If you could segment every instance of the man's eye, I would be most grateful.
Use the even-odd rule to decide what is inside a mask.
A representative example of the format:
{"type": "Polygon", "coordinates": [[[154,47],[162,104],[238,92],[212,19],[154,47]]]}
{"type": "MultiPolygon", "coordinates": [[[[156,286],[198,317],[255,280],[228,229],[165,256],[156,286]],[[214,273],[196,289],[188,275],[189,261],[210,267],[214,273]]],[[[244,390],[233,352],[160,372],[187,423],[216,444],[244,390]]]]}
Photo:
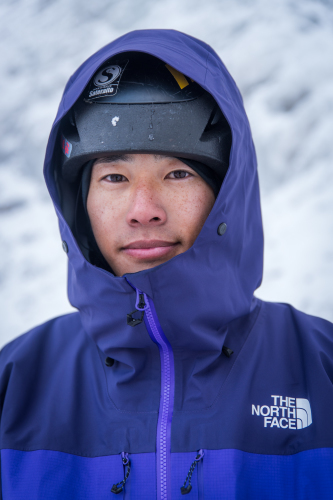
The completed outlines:
{"type": "Polygon", "coordinates": [[[123,182],[127,181],[127,179],[124,175],[118,174],[110,174],[104,178],[110,182],[115,183],[123,182]]]}
{"type": "Polygon", "coordinates": [[[178,171],[174,171],[169,174],[172,178],[180,179],[185,178],[190,176],[192,175],[188,172],[183,170],[176,170],[178,171]]]}

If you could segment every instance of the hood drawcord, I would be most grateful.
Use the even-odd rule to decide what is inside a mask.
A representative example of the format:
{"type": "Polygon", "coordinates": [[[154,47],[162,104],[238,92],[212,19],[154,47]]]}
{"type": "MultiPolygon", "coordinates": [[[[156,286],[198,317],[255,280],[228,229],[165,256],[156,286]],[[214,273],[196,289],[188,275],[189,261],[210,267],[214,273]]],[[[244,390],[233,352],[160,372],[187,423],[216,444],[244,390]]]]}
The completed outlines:
{"type": "Polygon", "coordinates": [[[189,493],[192,489],[191,481],[194,470],[198,462],[203,458],[204,454],[204,453],[203,449],[200,449],[195,459],[191,465],[188,473],[186,477],[185,481],[183,485],[180,489],[181,489],[181,494],[184,495],[189,493]],[[188,482],[188,486],[186,486],[187,481],[188,482]]]}
{"type": "Polygon", "coordinates": [[[225,356],[229,358],[230,358],[230,357],[233,353],[234,351],[233,350],[229,348],[224,345],[222,348],[222,351],[225,356]]]}
{"type": "Polygon", "coordinates": [[[125,486],[125,484],[128,479],[130,473],[131,467],[130,468],[131,463],[127,453],[126,452],[122,452],[121,454],[122,462],[125,468],[126,467],[127,467],[124,479],[121,481],[113,485],[111,489],[111,493],[118,494],[122,492],[125,486]]]}

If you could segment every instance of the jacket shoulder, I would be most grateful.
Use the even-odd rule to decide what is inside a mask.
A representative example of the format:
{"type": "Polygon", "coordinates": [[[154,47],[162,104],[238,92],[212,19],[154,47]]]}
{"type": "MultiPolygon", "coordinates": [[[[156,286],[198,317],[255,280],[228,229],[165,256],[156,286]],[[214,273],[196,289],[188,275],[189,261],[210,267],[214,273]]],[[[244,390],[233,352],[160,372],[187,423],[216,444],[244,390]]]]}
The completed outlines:
{"type": "Polygon", "coordinates": [[[293,321],[296,327],[300,327],[311,330],[312,329],[316,329],[327,330],[333,332],[333,323],[323,318],[308,314],[301,311],[291,305],[287,303],[282,303],[261,301],[265,314],[275,320],[289,321],[293,321]]]}
{"type": "Polygon", "coordinates": [[[333,323],[325,319],[307,314],[297,309],[289,304],[282,303],[262,302],[261,324],[269,338],[274,331],[274,336],[280,345],[299,346],[299,352],[310,351],[314,356],[316,352],[321,356],[329,357],[333,364],[333,323]]]}
{"type": "Polygon", "coordinates": [[[1,350],[1,356],[8,356],[9,354],[21,349],[27,349],[32,348],[36,345],[44,342],[50,339],[50,337],[57,336],[60,343],[64,336],[73,335],[77,334],[79,330],[82,330],[82,327],[79,312],[74,312],[53,318],[27,331],[7,344],[5,344],[1,350]]]}
{"type": "Polygon", "coordinates": [[[85,332],[82,326],[79,312],[69,314],[57,317],[37,326],[13,340],[4,346],[0,353],[0,381],[6,378],[6,373],[11,370],[15,366],[20,366],[25,370],[32,370],[36,372],[37,368],[44,364],[50,363],[51,364],[56,363],[63,357],[65,353],[76,351],[84,344],[92,341],[85,332]]]}

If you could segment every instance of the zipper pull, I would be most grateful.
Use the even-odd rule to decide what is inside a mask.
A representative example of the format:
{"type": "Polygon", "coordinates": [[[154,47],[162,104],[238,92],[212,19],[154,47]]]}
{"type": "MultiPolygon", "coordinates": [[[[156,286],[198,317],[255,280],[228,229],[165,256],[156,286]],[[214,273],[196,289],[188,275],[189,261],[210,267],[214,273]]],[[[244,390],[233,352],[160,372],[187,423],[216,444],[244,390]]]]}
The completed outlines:
{"type": "Polygon", "coordinates": [[[123,466],[127,468],[125,476],[123,480],[117,483],[112,486],[111,491],[113,493],[118,494],[122,492],[125,486],[125,484],[128,479],[131,469],[130,464],[131,466],[131,463],[127,453],[122,451],[121,455],[123,466]]]}
{"type": "Polygon", "coordinates": [[[186,477],[185,481],[183,485],[180,489],[181,489],[181,494],[184,495],[189,493],[192,489],[191,481],[194,470],[198,462],[203,458],[204,454],[204,453],[203,449],[200,449],[195,459],[191,465],[188,473],[186,477]],[[186,486],[187,481],[188,482],[188,486],[186,486]]]}
{"type": "Polygon", "coordinates": [[[136,299],[136,306],[135,304],[136,309],[127,315],[127,324],[133,327],[143,322],[144,312],[147,307],[147,305],[145,299],[145,294],[139,290],[137,288],[136,291],[137,292],[136,299]],[[136,313],[140,313],[141,311],[141,316],[137,317],[132,316],[136,313]]]}
{"type": "Polygon", "coordinates": [[[136,305],[135,306],[137,310],[141,311],[146,309],[145,294],[142,292],[138,290],[137,291],[136,305]]]}

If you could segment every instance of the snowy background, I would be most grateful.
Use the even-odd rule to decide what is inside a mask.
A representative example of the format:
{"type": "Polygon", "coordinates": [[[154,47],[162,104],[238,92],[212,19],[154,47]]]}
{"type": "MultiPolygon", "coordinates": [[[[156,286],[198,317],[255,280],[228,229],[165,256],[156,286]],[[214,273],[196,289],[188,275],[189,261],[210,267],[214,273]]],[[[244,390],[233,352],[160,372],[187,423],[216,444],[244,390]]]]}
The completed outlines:
{"type": "Polygon", "coordinates": [[[0,0],[0,110],[0,346],[37,324],[71,310],[66,293],[66,255],[62,252],[56,218],[42,179],[42,163],[48,135],[65,82],[80,63],[103,45],[130,30],[148,28],[172,28],[186,32],[209,43],[223,59],[240,88],[251,123],[258,156],[265,232],[265,264],[263,285],[257,292],[258,296],[267,300],[289,302],[308,313],[318,315],[333,321],[333,116],[333,0],[204,0],[93,0],[0,0]]]}

